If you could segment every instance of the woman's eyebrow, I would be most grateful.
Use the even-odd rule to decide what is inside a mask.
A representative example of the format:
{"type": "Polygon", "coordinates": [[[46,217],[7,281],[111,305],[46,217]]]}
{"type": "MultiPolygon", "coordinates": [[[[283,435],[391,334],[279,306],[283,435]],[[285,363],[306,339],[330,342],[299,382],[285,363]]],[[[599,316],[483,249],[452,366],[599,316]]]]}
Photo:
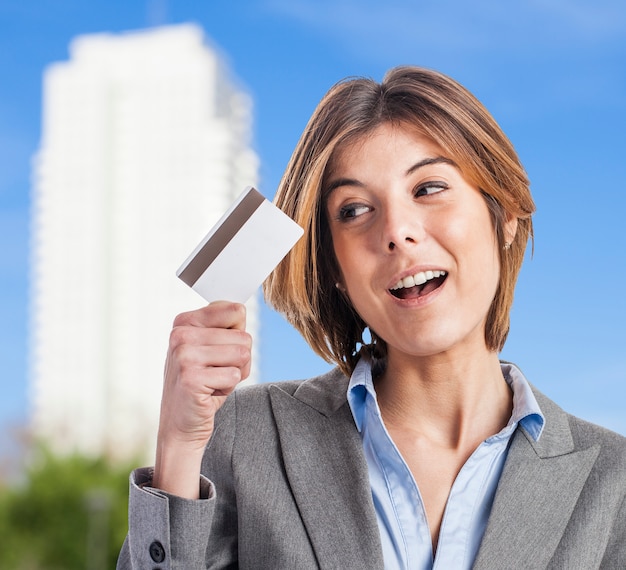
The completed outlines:
{"type": "Polygon", "coordinates": [[[346,178],[340,178],[328,184],[324,190],[324,195],[328,196],[332,191],[339,187],[344,186],[349,186],[364,187],[364,184],[358,180],[354,179],[346,178]]]}
{"type": "MultiPolygon", "coordinates": [[[[441,156],[429,157],[419,161],[413,165],[405,172],[405,176],[409,176],[421,168],[435,164],[447,164],[452,166],[458,168],[457,164],[451,159],[441,156]]],[[[340,178],[331,182],[325,187],[323,192],[326,197],[337,188],[343,186],[364,187],[365,185],[360,181],[356,179],[346,178],[340,178]]]]}
{"type": "Polygon", "coordinates": [[[406,171],[405,175],[408,176],[412,174],[421,168],[431,165],[436,164],[447,164],[452,166],[458,168],[457,164],[452,160],[448,158],[441,156],[426,158],[418,162],[413,165],[406,171]]]}

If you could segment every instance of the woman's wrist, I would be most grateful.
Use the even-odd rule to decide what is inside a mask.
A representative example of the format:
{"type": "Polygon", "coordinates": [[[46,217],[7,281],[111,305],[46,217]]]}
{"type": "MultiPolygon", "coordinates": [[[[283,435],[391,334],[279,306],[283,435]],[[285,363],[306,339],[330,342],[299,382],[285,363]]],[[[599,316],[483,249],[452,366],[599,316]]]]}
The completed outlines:
{"type": "Polygon", "coordinates": [[[188,445],[158,443],[152,486],[155,488],[185,499],[198,499],[200,495],[200,476],[204,447],[196,446],[189,447],[188,445]]]}

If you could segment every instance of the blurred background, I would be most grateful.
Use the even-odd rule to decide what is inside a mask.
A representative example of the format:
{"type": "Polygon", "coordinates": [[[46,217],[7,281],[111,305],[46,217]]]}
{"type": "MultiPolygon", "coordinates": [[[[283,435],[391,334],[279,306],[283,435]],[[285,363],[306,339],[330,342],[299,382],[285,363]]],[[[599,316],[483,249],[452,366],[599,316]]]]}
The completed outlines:
{"type": "MultiPolygon", "coordinates": [[[[501,357],[518,363],[530,381],[570,412],[626,435],[626,303],[621,282],[626,277],[626,159],[626,5],[620,0],[523,0],[517,3],[401,0],[243,0],[239,2],[79,0],[0,0],[0,382],[0,568],[110,568],[125,533],[127,475],[132,466],[151,461],[159,402],[162,367],[170,324],[176,313],[202,305],[202,300],[174,277],[177,268],[243,187],[252,183],[271,200],[292,151],[315,105],[331,85],[346,76],[369,76],[379,81],[389,67],[409,63],[437,69],[462,82],[486,105],[514,143],[529,174],[537,206],[534,252],[522,269],[513,310],[511,334],[501,357]]],[[[250,302],[250,327],[256,336],[254,381],[309,377],[328,369],[281,317],[266,307],[260,296],[250,302]]]]}

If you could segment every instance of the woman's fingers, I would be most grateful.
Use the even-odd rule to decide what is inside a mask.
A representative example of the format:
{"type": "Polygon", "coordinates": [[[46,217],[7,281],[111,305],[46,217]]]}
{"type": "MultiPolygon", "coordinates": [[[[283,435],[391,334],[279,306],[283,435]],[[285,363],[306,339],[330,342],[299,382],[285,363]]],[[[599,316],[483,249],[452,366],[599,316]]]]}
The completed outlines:
{"type": "Polygon", "coordinates": [[[166,364],[161,416],[160,439],[182,441],[201,446],[205,445],[212,433],[214,416],[228,394],[235,388],[238,383],[248,377],[250,370],[252,339],[245,331],[245,307],[239,304],[224,302],[217,302],[196,311],[180,314],[175,320],[171,334],[166,364]]]}
{"type": "Polygon", "coordinates": [[[177,316],[174,322],[174,327],[181,326],[191,326],[203,328],[215,328],[245,330],[246,310],[244,305],[225,301],[216,301],[200,309],[194,311],[183,313],[177,316]]]}

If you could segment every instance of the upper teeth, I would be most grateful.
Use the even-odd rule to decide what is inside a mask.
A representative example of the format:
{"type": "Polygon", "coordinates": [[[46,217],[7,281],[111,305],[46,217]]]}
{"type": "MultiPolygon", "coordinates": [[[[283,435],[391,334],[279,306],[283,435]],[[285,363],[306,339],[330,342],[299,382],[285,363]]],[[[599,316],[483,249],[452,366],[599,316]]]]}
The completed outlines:
{"type": "Polygon", "coordinates": [[[436,271],[430,271],[420,272],[416,274],[405,277],[397,282],[391,289],[396,290],[402,288],[408,288],[416,286],[421,285],[434,278],[436,278],[447,275],[445,271],[434,270],[436,271]]]}

